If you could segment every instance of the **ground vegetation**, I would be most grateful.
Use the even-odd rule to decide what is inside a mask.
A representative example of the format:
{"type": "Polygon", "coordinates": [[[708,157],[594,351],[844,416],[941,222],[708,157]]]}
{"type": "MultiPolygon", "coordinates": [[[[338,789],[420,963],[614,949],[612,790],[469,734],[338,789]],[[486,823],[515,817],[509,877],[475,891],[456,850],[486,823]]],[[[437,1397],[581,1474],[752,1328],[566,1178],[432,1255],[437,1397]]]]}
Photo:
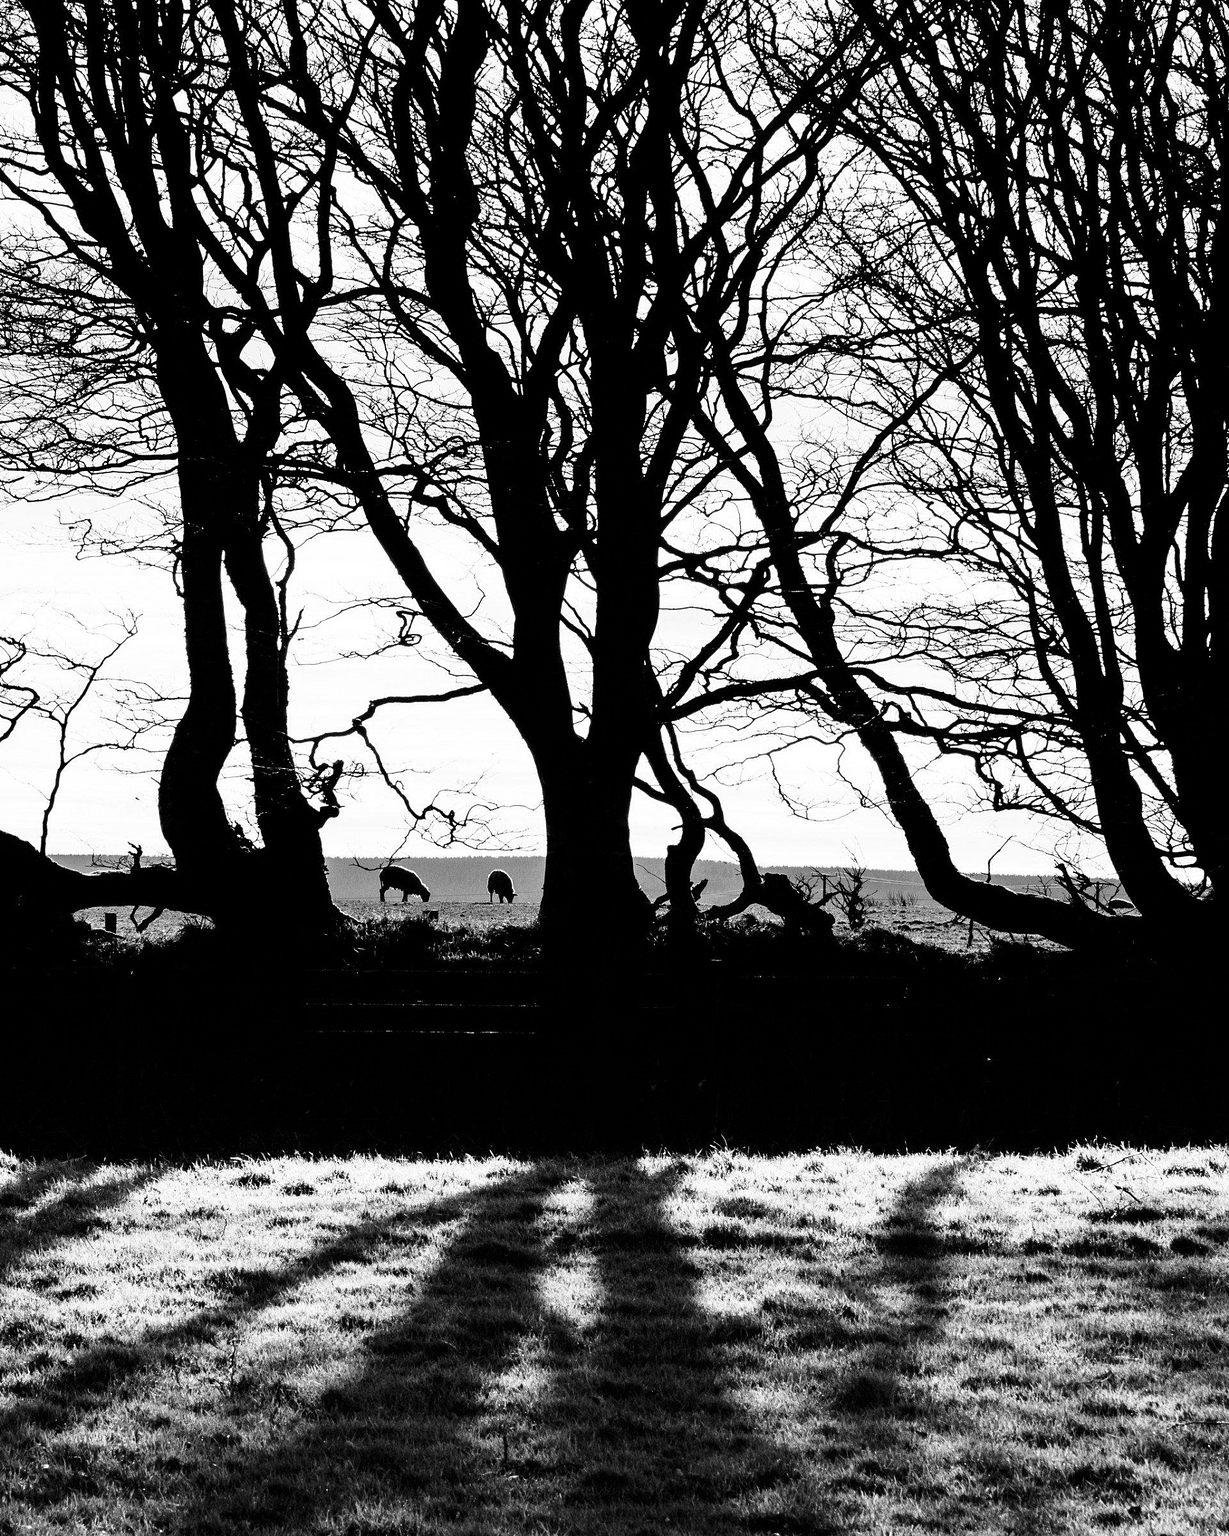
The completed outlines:
{"type": "Polygon", "coordinates": [[[1145,1150],[1099,1144],[1036,1157],[930,1153],[890,1159],[844,1150],[767,1159],[717,1147],[702,1155],[589,1160],[288,1158],[194,1164],[5,1163],[0,1183],[1,1488],[13,1527],[40,1534],[75,1524],[121,1531],[156,1519],[184,1532],[494,1532],[566,1523],[579,1532],[864,1531],[892,1529],[1217,1532],[1225,1505],[1227,1156],[1216,1147],[1145,1150]]]}

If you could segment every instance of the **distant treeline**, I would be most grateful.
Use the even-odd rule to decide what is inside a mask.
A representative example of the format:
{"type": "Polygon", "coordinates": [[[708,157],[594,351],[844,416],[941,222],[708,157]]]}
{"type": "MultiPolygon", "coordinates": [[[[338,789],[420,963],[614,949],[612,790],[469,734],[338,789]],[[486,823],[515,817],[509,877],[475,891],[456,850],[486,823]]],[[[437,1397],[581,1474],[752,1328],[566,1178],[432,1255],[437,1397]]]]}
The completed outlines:
{"type": "MultiPolygon", "coordinates": [[[[431,890],[433,901],[487,901],[487,877],[492,869],[501,868],[511,875],[520,900],[535,903],[541,900],[545,857],[493,853],[489,854],[421,858],[408,855],[396,862],[415,871],[431,890]]],[[[377,855],[358,858],[328,858],[329,884],[335,901],[379,899],[378,871],[384,861],[377,855]]],[[[742,889],[738,866],[730,861],[701,860],[695,865],[694,880],[708,880],[701,904],[733,900],[742,889]]],[[[871,900],[910,894],[926,900],[926,890],[915,870],[866,870],[865,892],[871,900]]],[[[640,885],[651,898],[664,892],[664,860],[646,857],[635,859],[640,885]]],[[[80,855],[55,855],[55,862],[74,870],[88,870],[95,864],[126,865],[127,858],[80,855]]],[[[1019,875],[996,876],[994,883],[1020,889],[1036,885],[1039,877],[1019,875]]],[[[817,866],[766,866],[793,878],[814,879],[817,866]]],[[[819,869],[830,876],[842,874],[841,866],[826,866],[819,869]]],[[[601,891],[595,887],[593,897],[600,901],[601,891]]]]}

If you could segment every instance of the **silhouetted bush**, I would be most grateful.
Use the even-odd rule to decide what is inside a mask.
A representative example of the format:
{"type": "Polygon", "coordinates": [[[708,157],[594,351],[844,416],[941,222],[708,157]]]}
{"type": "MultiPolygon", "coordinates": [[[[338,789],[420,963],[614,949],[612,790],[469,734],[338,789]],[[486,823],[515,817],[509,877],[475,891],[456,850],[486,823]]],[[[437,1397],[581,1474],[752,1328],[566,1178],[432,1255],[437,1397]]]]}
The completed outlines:
{"type": "Polygon", "coordinates": [[[524,1151],[728,1143],[770,1149],[844,1143],[884,1149],[930,1146],[1048,1147],[1097,1137],[1146,1143],[1229,1139],[1223,1096],[1225,1046],[1200,1006],[1198,980],[1146,962],[1103,966],[1070,953],[1010,942],[980,953],[947,951],[878,928],[840,937],[832,953],[756,919],[711,929],[683,953],[659,937],[644,946],[641,967],[610,981],[545,975],[536,930],[508,925],[479,932],[416,921],[360,923],[330,950],[290,956],[201,927],[133,946],[80,937],[54,966],[44,955],[1,976],[7,996],[31,1001],[9,1009],[5,1067],[22,1091],[7,1101],[0,1144],[28,1154],[171,1155],[272,1150],[524,1151]]]}

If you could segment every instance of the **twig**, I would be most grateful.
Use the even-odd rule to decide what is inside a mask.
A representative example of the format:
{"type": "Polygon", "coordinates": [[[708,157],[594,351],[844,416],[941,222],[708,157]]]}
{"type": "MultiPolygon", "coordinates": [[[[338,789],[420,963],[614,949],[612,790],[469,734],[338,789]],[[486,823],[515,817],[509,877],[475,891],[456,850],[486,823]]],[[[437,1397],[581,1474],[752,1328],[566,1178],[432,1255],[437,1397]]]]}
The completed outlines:
{"type": "Polygon", "coordinates": [[[1086,1184],[1072,1173],[1073,1180],[1078,1183],[1087,1190],[1104,1210],[1108,1208],[1106,1204],[1092,1187],[1086,1184]]]}

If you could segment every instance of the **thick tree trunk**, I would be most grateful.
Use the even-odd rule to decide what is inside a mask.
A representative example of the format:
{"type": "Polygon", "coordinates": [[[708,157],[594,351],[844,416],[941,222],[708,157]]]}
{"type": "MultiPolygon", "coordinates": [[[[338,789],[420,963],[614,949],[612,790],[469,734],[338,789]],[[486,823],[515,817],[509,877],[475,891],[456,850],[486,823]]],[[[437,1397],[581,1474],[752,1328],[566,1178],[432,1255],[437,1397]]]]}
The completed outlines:
{"type": "MultiPolygon", "coordinates": [[[[334,931],[338,919],[328,889],[317,815],[301,790],[288,735],[288,687],[277,598],[264,558],[259,507],[259,447],[238,442],[224,394],[196,333],[175,331],[160,337],[160,385],[175,425],[179,448],[179,485],[184,528],[181,560],[190,697],[164,769],[160,799],[161,824],[180,873],[218,925],[242,930],[250,926],[253,903],[266,907],[265,931],[285,930],[284,937],[307,939],[334,931]],[[235,741],[237,704],[223,604],[223,565],[244,613],[245,663],[242,716],[251,757],[254,808],[264,847],[255,858],[231,826],[216,783],[235,741]]],[[[277,435],[275,418],[266,428],[265,438],[277,435]]]]}
{"type": "Polygon", "coordinates": [[[576,1116],[573,1134],[579,1141],[609,1142],[624,1124],[635,1093],[634,1071],[645,1051],[641,953],[652,919],[652,907],[636,881],[628,825],[632,775],[622,782],[604,764],[592,764],[582,745],[571,754],[574,772],[557,762],[539,764],[547,832],[547,855],[541,915],[544,957],[555,984],[562,1094],[576,1116]]]}
{"type": "MultiPolygon", "coordinates": [[[[276,601],[256,529],[249,523],[222,536],[223,511],[234,506],[237,477],[211,457],[207,465],[186,458],[180,470],[184,521],[181,563],[190,698],[165,759],[159,787],[160,823],[177,865],[174,894],[150,903],[207,914],[222,928],[245,933],[253,928],[253,907],[265,908],[260,925],[266,936],[309,940],[335,931],[338,919],[329,891],[319,832],[319,818],[302,792],[290,747],[287,722],[288,695],[276,601]],[[223,602],[223,546],[226,568],[244,610],[246,650],[243,719],[252,759],[254,803],[264,848],[255,853],[245,849],[232,827],[218,789],[218,778],[235,743],[236,701],[223,602]]],[[[104,895],[93,877],[93,902],[146,902],[146,896],[104,895]]]]}
{"type": "Polygon", "coordinates": [[[63,868],[21,839],[0,830],[0,952],[16,953],[54,949],[72,936],[70,920],[75,913],[97,907],[142,907],[209,916],[230,937],[252,942],[266,956],[271,938],[317,941],[323,929],[308,932],[293,925],[280,925],[270,918],[270,902],[286,896],[276,883],[281,871],[264,850],[240,851],[227,866],[232,882],[226,886],[216,868],[207,870],[203,879],[192,876],[177,868],[154,865],[87,873],[63,868]]]}
{"type": "Polygon", "coordinates": [[[21,943],[49,936],[54,938],[74,913],[91,907],[115,905],[160,907],[205,913],[207,896],[192,889],[188,880],[176,870],[155,866],[137,868],[132,871],[106,870],[88,874],[63,868],[29,844],[11,834],[0,831],[0,931],[21,943]]]}
{"type": "Polygon", "coordinates": [[[555,763],[539,762],[547,835],[547,852],[541,918],[547,955],[553,964],[570,972],[626,963],[636,952],[647,932],[652,910],[637,881],[630,845],[628,821],[633,773],[621,774],[605,764],[592,764],[582,747],[573,754],[573,773],[555,763]]]}
{"type": "Polygon", "coordinates": [[[303,794],[290,743],[288,727],[288,686],[276,594],[265,562],[260,529],[254,517],[244,516],[228,541],[225,566],[244,610],[246,661],[242,716],[252,761],[255,814],[263,843],[270,912],[286,911],[293,926],[308,932],[330,932],[338,920],[329,889],[320,835],[320,817],[303,794]]]}
{"type": "Polygon", "coordinates": [[[227,640],[222,588],[222,545],[208,508],[197,505],[195,494],[185,497],[180,569],[184,606],[185,644],[189,678],[189,700],[175,730],[164,762],[159,785],[159,813],[162,830],[182,876],[208,884],[216,870],[220,886],[227,883],[239,851],[218,787],[218,779],[235,740],[235,693],[227,640]]]}

